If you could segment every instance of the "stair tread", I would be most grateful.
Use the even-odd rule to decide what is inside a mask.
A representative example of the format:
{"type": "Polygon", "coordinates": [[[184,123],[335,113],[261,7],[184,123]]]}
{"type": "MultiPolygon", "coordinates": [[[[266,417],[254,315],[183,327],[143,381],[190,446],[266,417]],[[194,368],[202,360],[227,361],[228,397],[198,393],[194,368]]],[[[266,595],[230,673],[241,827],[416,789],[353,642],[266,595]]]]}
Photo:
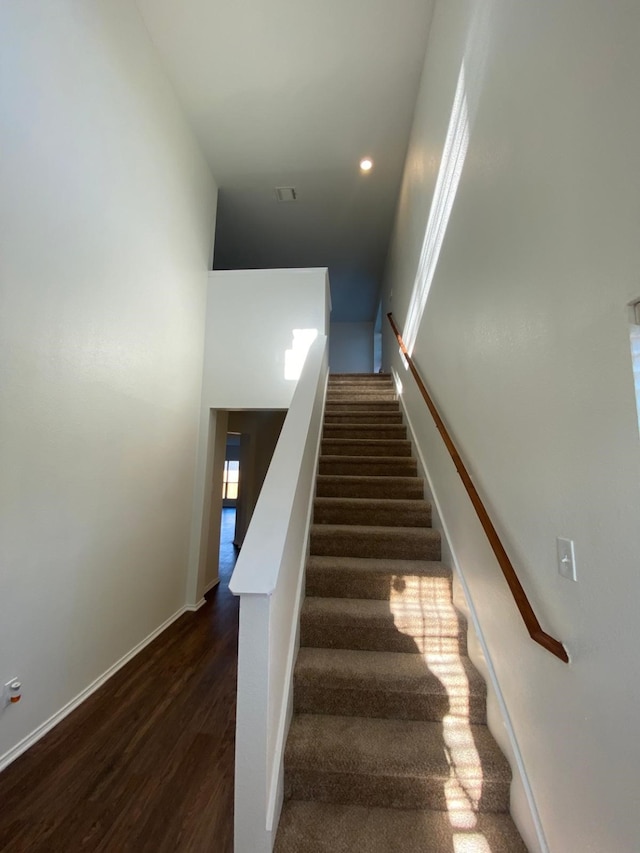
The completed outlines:
{"type": "Polygon", "coordinates": [[[309,683],[321,680],[325,689],[347,686],[353,690],[383,690],[390,693],[438,694],[455,700],[472,694],[483,696],[487,694],[485,682],[466,656],[446,654],[427,656],[417,653],[386,652],[302,647],[299,651],[295,672],[296,683],[309,683]]]}
{"type": "Polygon", "coordinates": [[[335,530],[341,532],[348,529],[355,535],[368,536],[374,533],[387,533],[391,536],[406,536],[407,538],[422,539],[427,539],[433,536],[440,537],[439,533],[431,528],[417,527],[393,527],[389,525],[377,524],[368,525],[366,524],[312,524],[312,530],[316,528],[322,531],[327,532],[329,528],[335,528],[335,530]]]}
{"type": "Polygon", "coordinates": [[[347,456],[358,457],[358,456],[375,458],[379,456],[386,458],[402,457],[411,458],[411,442],[406,439],[387,438],[383,439],[358,438],[352,439],[326,437],[321,440],[321,455],[347,456]]]}
{"type": "Polygon", "coordinates": [[[290,772],[300,768],[312,768],[315,773],[338,773],[371,777],[427,777],[441,780],[443,784],[451,777],[451,759],[460,775],[475,777],[477,781],[511,781],[511,771],[508,763],[486,726],[470,723],[450,717],[444,726],[442,722],[305,714],[295,715],[290,728],[285,760],[290,772]]]}
{"type": "Polygon", "coordinates": [[[476,851],[489,850],[493,853],[528,853],[510,816],[505,814],[476,814],[467,826],[453,826],[449,813],[422,809],[398,809],[291,800],[283,806],[274,853],[385,853],[452,853],[456,842],[461,850],[476,851]]]}
{"type": "Polygon", "coordinates": [[[386,430],[390,430],[394,432],[402,432],[406,435],[406,427],[401,423],[388,424],[382,423],[343,422],[339,423],[324,423],[325,429],[329,428],[341,432],[353,430],[358,431],[362,429],[370,430],[374,432],[381,432],[386,430]]]}
{"type": "Polygon", "coordinates": [[[398,509],[402,509],[411,510],[423,506],[430,506],[429,502],[422,498],[410,499],[401,499],[358,497],[335,497],[331,496],[325,497],[320,496],[315,498],[315,503],[319,506],[329,506],[342,507],[346,508],[354,505],[360,507],[370,507],[373,509],[389,506],[398,509]]]}
{"type": "Polygon", "coordinates": [[[378,526],[431,527],[431,504],[422,498],[398,498],[394,499],[352,496],[343,497],[337,496],[319,496],[314,499],[314,523],[323,525],[334,524],[343,527],[347,525],[378,526]]]}
{"type": "MultiPolygon", "coordinates": [[[[461,622],[465,619],[456,609],[450,599],[440,596],[434,601],[422,601],[403,597],[391,604],[387,601],[371,599],[338,598],[307,596],[303,603],[301,612],[304,617],[321,616],[330,616],[335,620],[344,619],[354,623],[361,620],[373,620],[387,622],[393,625],[405,620],[420,619],[422,624],[432,619],[441,623],[452,621],[461,622]]],[[[429,626],[425,623],[423,628],[427,630],[429,626]]]]}
{"type": "Polygon", "coordinates": [[[403,526],[348,524],[322,524],[314,523],[311,528],[310,554],[332,556],[333,555],[382,558],[388,557],[399,558],[439,560],[441,556],[441,544],[440,533],[436,530],[422,526],[409,527],[403,526]]]}
{"type": "MultiPolygon", "coordinates": [[[[369,461],[378,464],[385,464],[390,466],[397,465],[408,467],[416,467],[416,463],[414,457],[374,455],[375,456],[358,455],[321,453],[319,457],[320,461],[336,461],[343,462],[347,461],[355,462],[362,464],[369,461]]],[[[389,476],[393,477],[395,475],[391,474],[389,476]]]]}
{"type": "Polygon", "coordinates": [[[396,425],[403,424],[402,415],[399,409],[385,409],[377,412],[375,411],[342,409],[338,411],[332,411],[328,407],[325,411],[324,423],[329,425],[352,424],[357,425],[365,423],[376,423],[396,425]],[[353,417],[353,421],[348,419],[353,417]],[[336,418],[340,420],[332,420],[336,418]]]}
{"type": "Polygon", "coordinates": [[[406,427],[401,424],[362,423],[358,424],[337,424],[324,422],[322,437],[324,441],[347,440],[353,440],[364,441],[368,440],[395,441],[402,441],[407,440],[407,434],[406,427]]]}
{"type": "Polygon", "coordinates": [[[424,484],[422,478],[414,476],[387,477],[383,476],[351,475],[333,475],[323,474],[316,477],[316,493],[318,497],[380,497],[388,500],[405,499],[419,500],[424,498],[424,484]]]}
{"type": "Polygon", "coordinates": [[[323,440],[324,443],[345,446],[362,446],[374,449],[384,445],[403,446],[401,447],[411,446],[411,442],[407,439],[381,438],[382,439],[371,438],[367,439],[355,438],[355,439],[331,437],[323,440]]]}
{"type": "Polygon", "coordinates": [[[307,562],[307,569],[341,572],[348,571],[367,573],[392,574],[399,577],[406,576],[422,575],[432,577],[451,577],[451,569],[440,561],[398,559],[392,558],[372,558],[310,555],[307,562]]]}

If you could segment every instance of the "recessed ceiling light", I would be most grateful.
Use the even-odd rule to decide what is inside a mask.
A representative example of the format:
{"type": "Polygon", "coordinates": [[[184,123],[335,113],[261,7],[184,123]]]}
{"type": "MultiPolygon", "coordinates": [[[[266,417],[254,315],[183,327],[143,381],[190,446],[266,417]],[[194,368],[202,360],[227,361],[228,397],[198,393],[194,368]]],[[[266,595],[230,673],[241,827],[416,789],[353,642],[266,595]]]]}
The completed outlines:
{"type": "Polygon", "coordinates": [[[361,171],[366,172],[370,171],[373,167],[373,162],[370,158],[366,157],[360,161],[360,167],[361,171]]]}
{"type": "Polygon", "coordinates": [[[276,197],[279,202],[293,202],[297,200],[297,195],[295,187],[276,187],[275,189],[276,197]]]}

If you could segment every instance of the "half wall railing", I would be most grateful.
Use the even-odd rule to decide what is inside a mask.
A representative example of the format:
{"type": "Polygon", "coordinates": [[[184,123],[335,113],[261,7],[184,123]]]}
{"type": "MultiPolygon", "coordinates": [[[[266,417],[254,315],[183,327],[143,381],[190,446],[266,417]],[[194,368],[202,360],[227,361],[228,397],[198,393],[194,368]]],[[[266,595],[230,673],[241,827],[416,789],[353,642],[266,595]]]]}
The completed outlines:
{"type": "Polygon", "coordinates": [[[230,583],[231,592],[240,596],[236,746],[234,838],[236,853],[271,853],[283,800],[283,760],[285,743],[292,712],[292,691],[293,669],[299,643],[299,614],[304,592],[304,579],[328,373],[328,337],[318,336],[310,348],[230,583]]]}

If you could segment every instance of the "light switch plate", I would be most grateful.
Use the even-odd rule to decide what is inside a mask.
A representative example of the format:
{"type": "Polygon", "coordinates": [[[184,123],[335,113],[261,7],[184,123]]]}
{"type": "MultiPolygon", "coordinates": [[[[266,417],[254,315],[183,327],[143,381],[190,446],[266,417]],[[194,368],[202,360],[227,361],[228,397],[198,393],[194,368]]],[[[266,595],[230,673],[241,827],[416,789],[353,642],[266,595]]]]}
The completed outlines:
{"type": "Polygon", "coordinates": [[[560,575],[566,578],[577,582],[574,544],[573,540],[557,537],[558,569],[560,575]]]}

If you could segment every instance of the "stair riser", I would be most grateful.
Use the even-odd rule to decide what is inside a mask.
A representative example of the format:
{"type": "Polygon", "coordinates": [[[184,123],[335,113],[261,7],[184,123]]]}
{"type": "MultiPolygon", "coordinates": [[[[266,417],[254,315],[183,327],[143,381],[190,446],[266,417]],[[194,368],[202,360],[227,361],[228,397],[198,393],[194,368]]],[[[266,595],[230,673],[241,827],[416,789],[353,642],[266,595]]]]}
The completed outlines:
{"type": "Polygon", "coordinates": [[[361,478],[357,479],[335,477],[330,479],[319,475],[316,482],[316,497],[369,498],[395,500],[418,500],[424,498],[424,488],[422,478],[361,478]]]}
{"type": "Polygon", "coordinates": [[[383,506],[372,508],[370,506],[358,507],[355,503],[347,506],[341,503],[335,506],[322,504],[316,501],[314,512],[314,524],[376,525],[381,526],[418,527],[431,527],[431,506],[425,502],[419,502],[410,508],[404,503],[395,506],[393,500],[383,506]]]}
{"type": "MultiPolygon", "coordinates": [[[[411,693],[390,693],[384,690],[328,687],[324,684],[314,685],[301,683],[296,680],[294,690],[295,712],[300,713],[368,717],[425,721],[440,721],[451,712],[448,696],[418,695],[411,693]]],[[[471,697],[469,703],[469,714],[464,716],[472,723],[482,724],[486,722],[485,697],[471,697]]]]}
{"type": "Polygon", "coordinates": [[[412,636],[401,632],[392,627],[386,626],[330,625],[325,621],[317,622],[301,619],[301,646],[313,648],[348,649],[352,650],[412,653],[421,652],[465,655],[467,651],[466,646],[466,636],[453,637],[426,637],[420,641],[420,649],[412,636]]]}
{"type": "Polygon", "coordinates": [[[375,389],[369,390],[363,390],[361,389],[357,391],[343,390],[328,390],[326,400],[327,405],[333,405],[333,403],[346,403],[350,405],[359,402],[374,402],[378,401],[391,402],[397,402],[397,398],[394,390],[379,390],[375,389]]]}
{"type": "Polygon", "coordinates": [[[396,534],[393,530],[380,532],[372,530],[367,536],[355,536],[347,530],[342,531],[332,526],[330,531],[324,531],[322,527],[314,525],[312,529],[310,554],[322,556],[336,556],[435,560],[440,560],[440,536],[437,531],[417,529],[396,534]]]}
{"type": "Polygon", "coordinates": [[[328,381],[328,390],[344,389],[350,392],[363,389],[367,390],[372,389],[391,390],[395,390],[395,385],[392,379],[385,377],[381,379],[373,379],[365,380],[354,377],[349,377],[339,380],[330,377],[328,381]]]}
{"type": "MultiPolygon", "coordinates": [[[[368,776],[352,773],[319,772],[312,770],[289,769],[285,774],[285,799],[311,800],[367,806],[414,809],[425,808],[446,812],[449,807],[445,793],[445,780],[427,777],[407,778],[380,775],[368,776]]],[[[507,812],[509,804],[509,783],[484,780],[481,808],[482,812],[507,812]]]]}
{"type": "Polygon", "coordinates": [[[384,385],[394,383],[390,374],[373,374],[351,373],[331,373],[328,379],[329,385],[340,384],[354,384],[358,385],[365,384],[369,384],[373,385],[380,384],[384,385]]]}
{"type": "MultiPolygon", "coordinates": [[[[424,582],[424,577],[399,578],[396,574],[366,573],[355,571],[337,571],[307,568],[306,577],[306,595],[316,597],[364,599],[369,600],[388,600],[396,594],[400,584],[411,593],[413,585],[418,586],[424,582]]],[[[451,592],[451,580],[447,577],[429,579],[438,582],[438,591],[450,598],[451,592]]],[[[419,593],[416,589],[416,598],[419,593]]]]}
{"type": "Polygon", "coordinates": [[[403,424],[401,412],[384,412],[380,413],[372,412],[345,411],[344,413],[325,412],[324,425],[362,424],[401,425],[403,424]]]}
{"type": "Polygon", "coordinates": [[[395,400],[383,400],[379,401],[361,400],[349,401],[341,399],[332,402],[326,401],[325,415],[330,414],[341,414],[351,412],[358,412],[362,414],[369,413],[381,415],[391,413],[400,413],[399,403],[395,400]]]}
{"type": "Polygon", "coordinates": [[[394,383],[388,380],[375,382],[363,382],[347,381],[337,382],[329,380],[328,387],[328,392],[334,392],[357,393],[361,391],[369,392],[370,391],[395,392],[395,388],[394,383]]]}
{"type": "Polygon", "coordinates": [[[409,441],[395,440],[374,442],[370,440],[366,441],[350,440],[329,440],[323,439],[321,443],[321,454],[326,455],[337,455],[375,457],[411,457],[411,445],[409,441]]]}
{"type": "Polygon", "coordinates": [[[321,456],[319,462],[319,471],[320,475],[341,476],[363,476],[396,477],[417,476],[417,464],[415,459],[409,457],[379,458],[351,456],[342,458],[334,456],[321,456]]]}
{"type": "Polygon", "coordinates": [[[448,813],[422,810],[376,809],[323,803],[317,804],[289,800],[284,804],[275,853],[364,853],[389,853],[400,850],[404,853],[451,853],[455,851],[490,851],[494,853],[528,853],[509,816],[500,812],[487,815],[477,814],[477,823],[466,838],[466,831],[451,825],[448,813]]]}
{"type": "Polygon", "coordinates": [[[356,424],[338,425],[325,423],[323,431],[323,440],[340,439],[366,439],[389,440],[407,440],[406,428],[402,425],[370,425],[356,424]]]}

